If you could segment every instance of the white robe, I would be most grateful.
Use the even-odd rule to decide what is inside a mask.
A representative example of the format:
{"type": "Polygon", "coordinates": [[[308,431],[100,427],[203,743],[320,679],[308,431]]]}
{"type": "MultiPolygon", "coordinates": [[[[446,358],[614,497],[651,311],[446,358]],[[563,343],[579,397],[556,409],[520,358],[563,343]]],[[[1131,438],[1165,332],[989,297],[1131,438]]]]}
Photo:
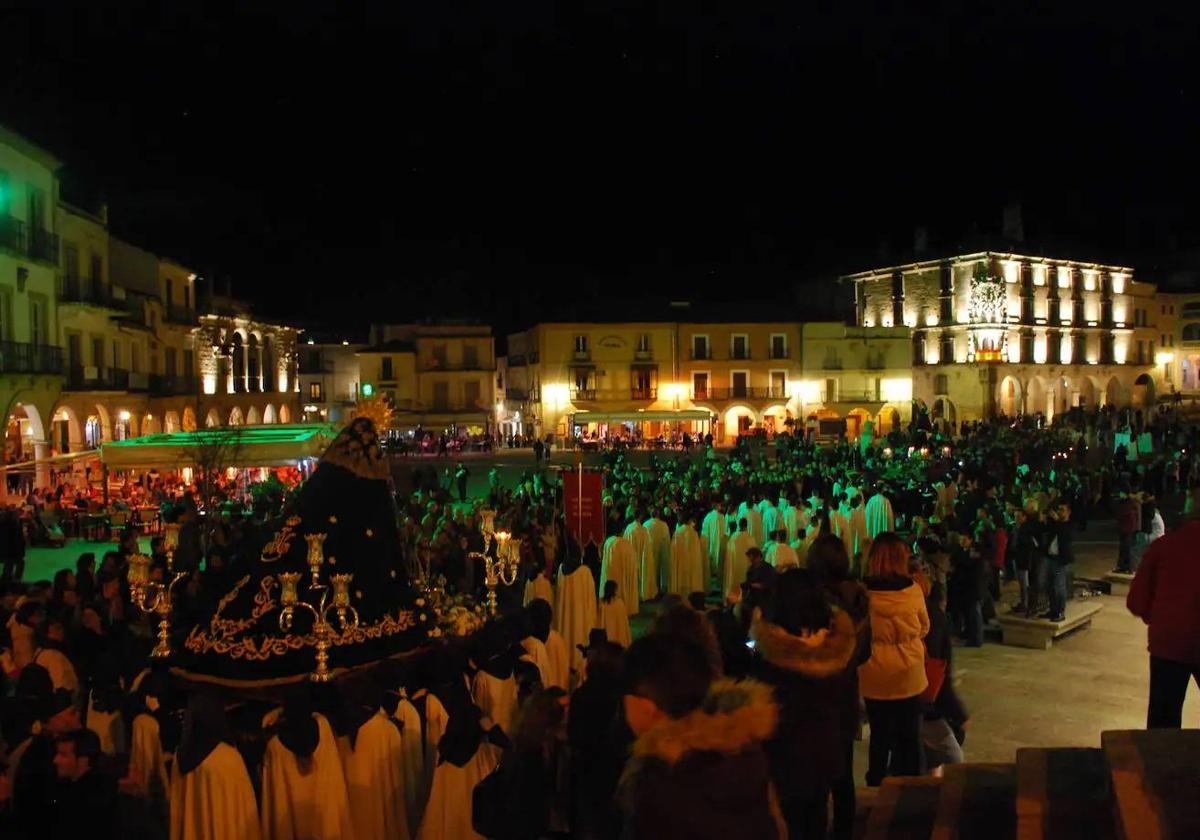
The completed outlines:
{"type": "Polygon", "coordinates": [[[670,555],[671,537],[669,528],[663,520],[655,518],[649,518],[644,524],[651,541],[651,550],[654,556],[654,561],[657,577],[654,583],[657,588],[655,594],[668,590],[668,584],[670,564],[670,555]]]}
{"type": "MultiPolygon", "coordinates": [[[[476,785],[489,775],[497,765],[501,754],[498,748],[488,743],[482,743],[474,756],[461,767],[449,762],[438,763],[435,769],[430,797],[417,836],[421,840],[483,840],[483,836],[474,831],[472,823],[472,796],[476,785]]],[[[432,761],[437,762],[436,751],[432,761]]]]}
{"type": "Polygon", "coordinates": [[[684,523],[677,528],[671,544],[671,571],[669,589],[671,593],[686,597],[693,592],[702,592],[707,594],[707,564],[703,545],[699,536],[691,525],[684,523]]]}
{"type": "Polygon", "coordinates": [[[438,744],[447,727],[449,716],[439,699],[431,693],[425,693],[425,720],[423,749],[424,753],[424,775],[418,811],[423,815],[429,797],[438,760],[438,744]]]}
{"type": "MultiPolygon", "coordinates": [[[[726,516],[712,509],[705,516],[701,526],[700,535],[705,547],[709,566],[708,570],[709,574],[714,574],[719,567],[722,559],[722,553],[726,544],[727,534],[726,516]]],[[[707,582],[701,587],[701,591],[708,591],[707,582]]]]}
{"type": "Polygon", "coordinates": [[[768,562],[778,571],[782,571],[790,567],[797,567],[800,565],[797,551],[789,544],[776,542],[771,548],[770,554],[764,556],[768,558],[768,562]]]}
{"type": "Polygon", "coordinates": [[[549,665],[549,669],[547,687],[553,686],[568,691],[570,686],[570,650],[564,637],[556,631],[551,629],[545,642],[545,647],[549,665]]]}
{"type": "Polygon", "coordinates": [[[636,615],[639,607],[638,559],[631,542],[623,537],[612,536],[607,539],[603,548],[599,594],[603,596],[607,580],[615,580],[618,584],[618,594],[625,600],[628,616],[636,615]]]}
{"type": "Polygon", "coordinates": [[[514,721],[518,706],[518,694],[515,676],[511,676],[501,679],[481,670],[475,674],[471,687],[472,699],[482,712],[503,730],[511,739],[515,734],[514,721]]]}
{"type": "Polygon", "coordinates": [[[536,578],[526,582],[523,604],[527,605],[532,601],[536,599],[541,599],[552,605],[554,601],[553,587],[548,579],[544,575],[540,575],[536,578]]]}
{"type": "Polygon", "coordinates": [[[405,697],[401,698],[393,715],[402,725],[402,748],[401,761],[405,799],[405,809],[408,825],[408,836],[414,834],[419,824],[424,805],[425,791],[424,746],[422,740],[422,723],[418,712],[413,704],[405,697]]]}
{"type": "Polygon", "coordinates": [[[895,520],[891,502],[883,493],[876,493],[866,502],[865,513],[866,527],[868,537],[873,540],[878,534],[894,530],[895,520]]]}
{"type": "Polygon", "coordinates": [[[261,829],[263,840],[332,840],[353,836],[353,832],[345,779],[336,741],[328,721],[321,715],[313,714],[318,724],[319,738],[317,746],[310,758],[311,765],[307,774],[301,771],[298,759],[275,735],[268,742],[263,759],[261,829]]]}
{"type": "Polygon", "coordinates": [[[762,513],[755,507],[746,502],[742,502],[739,507],[737,518],[739,522],[743,518],[747,520],[749,531],[756,541],[757,546],[764,544],[763,523],[762,513]]]}
{"type": "Polygon", "coordinates": [[[144,796],[153,803],[165,803],[170,791],[170,784],[160,738],[160,728],[157,719],[147,711],[135,716],[132,726],[130,758],[131,772],[144,796]]]}
{"type": "Polygon", "coordinates": [[[851,511],[849,519],[850,537],[852,544],[851,560],[865,551],[865,545],[868,539],[868,533],[864,509],[861,505],[851,511]]]}
{"type": "Polygon", "coordinates": [[[348,737],[340,737],[337,744],[343,767],[355,840],[409,840],[409,826],[406,810],[402,734],[381,709],[359,728],[353,748],[348,737]]]}
{"type": "Polygon", "coordinates": [[[800,509],[790,505],[788,508],[782,510],[780,520],[780,527],[784,528],[787,532],[787,538],[789,542],[793,541],[799,536],[801,529],[804,525],[800,509]]]}
{"type": "Polygon", "coordinates": [[[598,626],[606,631],[608,641],[616,643],[626,648],[632,643],[631,629],[626,609],[619,595],[617,595],[610,604],[601,599],[598,605],[598,626]]]}
{"type": "Polygon", "coordinates": [[[520,641],[525,653],[521,658],[531,663],[538,669],[539,679],[543,687],[548,687],[552,684],[550,680],[551,676],[551,667],[545,644],[534,636],[530,636],[520,641]]]}
{"type": "MultiPolygon", "coordinates": [[[[623,536],[632,544],[637,563],[639,584],[638,595],[641,600],[651,600],[657,596],[657,567],[650,534],[641,523],[634,521],[627,526],[623,536]]],[[[628,593],[621,593],[623,598],[628,601],[632,596],[628,593]]]]}
{"type": "Polygon", "coordinates": [[[762,512],[763,520],[764,539],[770,541],[773,537],[774,533],[782,527],[782,521],[780,511],[773,504],[769,504],[762,512]]]}
{"type": "Polygon", "coordinates": [[[721,591],[723,595],[740,588],[741,584],[745,582],[749,561],[745,553],[751,548],[757,546],[752,535],[747,531],[740,531],[730,539],[723,571],[722,587],[721,591]]]}
{"type": "Polygon", "coordinates": [[[227,840],[232,837],[241,840],[258,840],[260,836],[259,816],[252,784],[244,762],[237,748],[221,742],[191,773],[182,774],[176,764],[172,774],[170,803],[170,840],[227,840]]]}
{"type": "Polygon", "coordinates": [[[564,575],[561,568],[557,587],[554,617],[554,627],[566,642],[572,670],[582,671],[583,658],[576,645],[587,645],[589,632],[596,625],[596,590],[591,570],[584,564],[569,575],[564,575]]]}

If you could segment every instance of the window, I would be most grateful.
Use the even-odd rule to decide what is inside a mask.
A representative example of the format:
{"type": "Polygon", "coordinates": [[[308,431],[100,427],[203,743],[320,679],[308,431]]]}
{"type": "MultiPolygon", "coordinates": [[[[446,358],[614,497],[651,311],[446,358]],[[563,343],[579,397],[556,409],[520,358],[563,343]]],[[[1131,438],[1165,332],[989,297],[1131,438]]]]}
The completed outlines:
{"type": "Polygon", "coordinates": [[[63,293],[69,299],[74,299],[79,293],[79,257],[77,247],[72,243],[63,242],[63,293]]]}
{"type": "Polygon", "coordinates": [[[736,359],[749,359],[748,336],[745,334],[735,334],[732,336],[731,349],[731,358],[736,359]]]}
{"type": "Polygon", "coordinates": [[[736,397],[748,397],[748,392],[749,375],[748,371],[731,371],[731,396],[736,397]]]}
{"type": "Polygon", "coordinates": [[[137,373],[141,372],[141,360],[140,345],[134,343],[130,345],[130,372],[137,373]]]}
{"type": "Polygon", "coordinates": [[[709,385],[709,374],[706,372],[694,372],[692,376],[693,382],[693,399],[705,399],[708,397],[709,385]]]}
{"type": "Polygon", "coordinates": [[[449,383],[444,381],[439,382],[434,382],[432,387],[433,393],[434,410],[444,411],[449,410],[449,383]]]}
{"type": "Polygon", "coordinates": [[[165,373],[168,376],[174,376],[178,374],[177,359],[177,352],[175,348],[168,347],[164,349],[165,373]]]}
{"type": "Polygon", "coordinates": [[[774,398],[784,398],[787,396],[786,391],[786,380],[787,382],[786,372],[781,370],[774,370],[770,372],[770,390],[769,397],[774,398]]]}
{"type": "Polygon", "coordinates": [[[318,402],[323,401],[323,386],[321,382],[314,381],[309,383],[308,388],[308,399],[311,401],[318,402]]]}
{"type": "Polygon", "coordinates": [[[445,369],[447,366],[447,348],[445,344],[437,344],[432,347],[433,367],[445,369]]]}
{"type": "Polygon", "coordinates": [[[587,353],[589,349],[588,335],[576,335],[574,338],[574,349],[577,354],[587,353]]]}
{"type": "Polygon", "coordinates": [[[822,397],[822,401],[828,403],[837,401],[837,379],[833,378],[827,378],[825,381],[825,389],[822,397]]]}
{"type": "Polygon", "coordinates": [[[183,375],[186,379],[190,379],[194,373],[194,351],[185,349],[183,352],[183,375]]]}
{"type": "Polygon", "coordinates": [[[120,345],[118,341],[114,340],[112,343],[112,367],[117,368],[121,368],[122,366],[121,361],[122,355],[120,351],[120,345]]]}
{"type": "Polygon", "coordinates": [[[103,340],[100,338],[92,338],[92,363],[94,367],[101,369],[105,366],[104,349],[103,340]]]}
{"type": "Polygon", "coordinates": [[[936,395],[946,395],[948,392],[948,378],[946,374],[937,374],[934,378],[934,391],[936,395]]]}
{"type": "Polygon", "coordinates": [[[12,299],[12,290],[8,288],[0,287],[0,340],[13,340],[12,299]]]}
{"type": "Polygon", "coordinates": [[[4,170],[0,170],[0,215],[10,215],[11,211],[11,190],[9,173],[4,170]]]}
{"type": "Polygon", "coordinates": [[[786,335],[777,333],[770,335],[771,359],[782,359],[787,357],[787,346],[786,335]]]}
{"type": "Polygon", "coordinates": [[[173,283],[172,279],[168,277],[169,278],[165,278],[165,292],[164,299],[169,307],[173,302],[173,283]]]}
{"type": "Polygon", "coordinates": [[[90,276],[95,286],[98,287],[102,285],[104,280],[103,276],[102,259],[99,254],[93,253],[90,256],[90,276]]]}
{"type": "Polygon", "coordinates": [[[464,396],[465,408],[479,408],[481,391],[480,383],[476,380],[471,380],[464,383],[464,396]]]}
{"type": "Polygon", "coordinates": [[[389,356],[384,356],[381,360],[381,371],[380,378],[385,381],[393,381],[395,377],[393,373],[393,359],[389,356]]]}
{"type": "Polygon", "coordinates": [[[30,343],[36,346],[42,346],[48,343],[47,302],[42,295],[30,294],[30,343]]]}
{"type": "Polygon", "coordinates": [[[692,340],[692,358],[702,360],[710,358],[708,336],[706,335],[693,335],[692,340]]]}
{"type": "Polygon", "coordinates": [[[463,346],[463,367],[467,369],[475,369],[479,368],[479,359],[478,348],[474,345],[468,344],[463,346]]]}
{"type": "Polygon", "coordinates": [[[638,338],[636,350],[640,353],[648,353],[651,349],[651,340],[649,334],[640,334],[638,338]]]}

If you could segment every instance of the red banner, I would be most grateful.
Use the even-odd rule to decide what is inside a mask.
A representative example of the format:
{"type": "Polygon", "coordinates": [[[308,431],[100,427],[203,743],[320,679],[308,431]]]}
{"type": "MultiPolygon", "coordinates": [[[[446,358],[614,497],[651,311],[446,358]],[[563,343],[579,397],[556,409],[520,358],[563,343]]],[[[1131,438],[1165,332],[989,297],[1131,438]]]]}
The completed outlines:
{"type": "Polygon", "coordinates": [[[605,517],[602,504],[603,486],[603,473],[576,469],[564,474],[564,504],[569,534],[579,541],[582,548],[590,541],[602,546],[605,539],[605,517]]]}

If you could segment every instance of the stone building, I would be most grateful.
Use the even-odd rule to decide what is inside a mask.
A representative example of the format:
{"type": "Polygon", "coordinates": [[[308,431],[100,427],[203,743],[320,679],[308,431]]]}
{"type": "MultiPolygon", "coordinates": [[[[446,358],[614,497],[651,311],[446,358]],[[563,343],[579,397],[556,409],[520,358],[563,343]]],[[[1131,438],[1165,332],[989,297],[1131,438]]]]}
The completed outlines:
{"type": "Polygon", "coordinates": [[[1128,267],[987,251],[869,270],[845,276],[842,281],[853,285],[857,322],[866,328],[904,326],[912,329],[913,397],[928,407],[934,419],[954,423],[997,414],[1042,414],[1049,418],[1074,406],[1149,406],[1155,399],[1154,361],[1161,343],[1155,285],[1137,281],[1128,267]]]}

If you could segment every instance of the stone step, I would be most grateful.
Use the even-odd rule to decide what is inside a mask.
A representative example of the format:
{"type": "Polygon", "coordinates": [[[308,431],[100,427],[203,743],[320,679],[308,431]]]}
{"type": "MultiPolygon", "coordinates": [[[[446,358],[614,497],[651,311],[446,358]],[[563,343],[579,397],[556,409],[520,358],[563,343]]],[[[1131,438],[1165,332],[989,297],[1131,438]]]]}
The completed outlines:
{"type": "Polygon", "coordinates": [[[1114,840],[1116,833],[1109,766],[1101,748],[1022,748],[1016,753],[1018,840],[1072,840],[1079,837],[1089,840],[1114,840]]]}
{"type": "Polygon", "coordinates": [[[1109,585],[1110,594],[1115,595],[1127,595],[1134,576],[1132,573],[1109,572],[1104,575],[1105,580],[1109,585]]]}
{"type": "Polygon", "coordinates": [[[1000,615],[995,619],[1001,628],[1004,644],[1037,649],[1049,649],[1053,640],[1066,634],[1089,626],[1095,614],[1102,610],[1104,606],[1098,598],[1080,600],[1072,600],[1067,603],[1064,620],[1057,622],[1044,619],[1027,618],[1011,614],[1000,615]]]}
{"type": "Polygon", "coordinates": [[[942,783],[942,778],[923,777],[887,777],[879,788],[867,819],[863,840],[927,840],[931,835],[939,805],[942,783]]]}
{"type": "Polygon", "coordinates": [[[1120,826],[1125,837],[1152,840],[1200,837],[1200,730],[1158,730],[1107,731],[1102,733],[1101,742],[1110,770],[1120,826]]]}
{"type": "Polygon", "coordinates": [[[1016,834],[1016,770],[1014,764],[965,763],[946,767],[938,810],[931,836],[932,840],[1011,840],[1016,834]]]}

